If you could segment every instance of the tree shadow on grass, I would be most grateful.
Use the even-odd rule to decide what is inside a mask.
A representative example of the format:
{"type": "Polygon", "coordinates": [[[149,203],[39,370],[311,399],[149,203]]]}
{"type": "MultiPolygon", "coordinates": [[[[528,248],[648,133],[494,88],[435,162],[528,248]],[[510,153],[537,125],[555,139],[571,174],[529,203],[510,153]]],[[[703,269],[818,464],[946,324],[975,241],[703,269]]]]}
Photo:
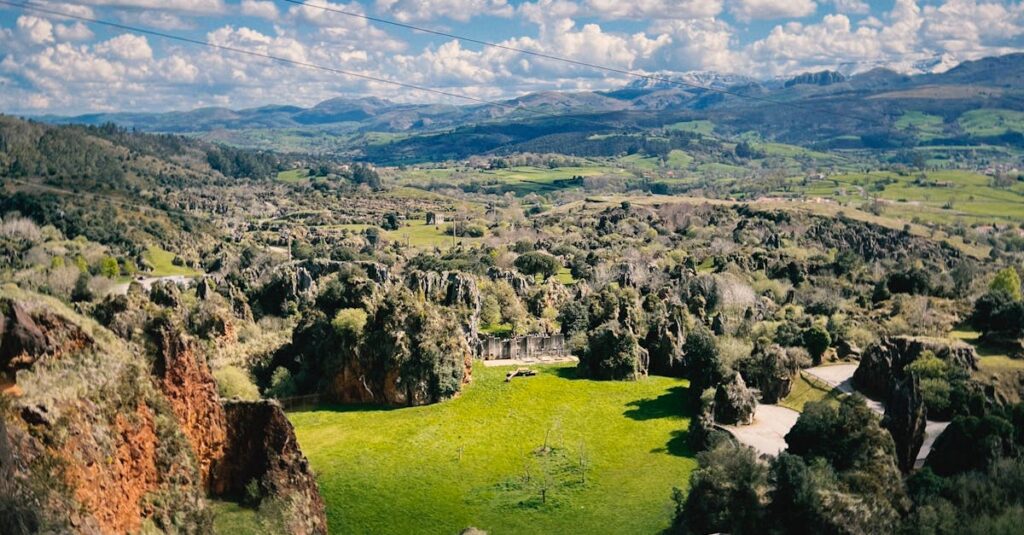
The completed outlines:
{"type": "Polygon", "coordinates": [[[651,453],[664,453],[675,456],[692,458],[695,454],[690,445],[690,435],[688,430],[677,430],[671,432],[671,437],[664,447],[655,448],[651,450],[651,453]]]}
{"type": "Polygon", "coordinates": [[[405,407],[396,407],[372,404],[335,404],[330,403],[326,404],[319,404],[314,406],[300,407],[287,412],[333,412],[337,413],[360,412],[383,412],[397,410],[405,407]]]}
{"type": "Polygon", "coordinates": [[[562,367],[558,367],[553,369],[554,374],[563,379],[581,379],[585,378],[581,376],[577,367],[575,366],[566,366],[562,367]]]}
{"type": "Polygon", "coordinates": [[[686,402],[686,395],[688,388],[677,385],[658,397],[637,400],[627,403],[627,407],[631,407],[624,412],[625,416],[635,420],[642,421],[661,418],[684,418],[691,415],[686,402]]]}

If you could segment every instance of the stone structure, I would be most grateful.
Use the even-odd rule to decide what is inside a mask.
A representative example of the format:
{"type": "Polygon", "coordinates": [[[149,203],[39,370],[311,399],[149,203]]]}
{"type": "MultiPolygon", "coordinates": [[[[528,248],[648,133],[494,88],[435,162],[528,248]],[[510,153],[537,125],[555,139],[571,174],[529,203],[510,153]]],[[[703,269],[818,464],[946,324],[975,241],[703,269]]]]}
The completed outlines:
{"type": "Polygon", "coordinates": [[[735,373],[732,378],[719,384],[716,390],[714,400],[714,415],[716,423],[728,425],[748,425],[753,422],[755,410],[758,404],[755,392],[747,387],[740,373],[735,373]]]}
{"type": "Polygon", "coordinates": [[[885,400],[890,392],[891,381],[901,381],[906,376],[905,367],[911,363],[925,351],[930,351],[951,366],[968,371],[977,370],[977,357],[973,348],[962,342],[922,337],[900,336],[884,337],[864,350],[858,367],[853,377],[853,382],[856,388],[870,397],[885,400]]]}
{"type": "Polygon", "coordinates": [[[528,336],[505,339],[494,337],[487,337],[480,340],[477,345],[477,356],[486,360],[502,360],[568,356],[570,352],[565,343],[565,337],[561,333],[547,336],[528,336]]]}

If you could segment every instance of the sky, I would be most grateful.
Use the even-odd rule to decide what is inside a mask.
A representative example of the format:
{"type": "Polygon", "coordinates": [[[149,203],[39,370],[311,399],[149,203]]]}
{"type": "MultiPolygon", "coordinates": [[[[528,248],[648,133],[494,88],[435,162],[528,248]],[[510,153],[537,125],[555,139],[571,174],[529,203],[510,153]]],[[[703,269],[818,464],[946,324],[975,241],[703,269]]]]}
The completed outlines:
{"type": "MultiPolygon", "coordinates": [[[[828,68],[861,69],[884,64],[902,70],[923,61],[940,71],[966,60],[1024,50],[1024,6],[1020,1],[990,0],[369,0],[347,3],[307,0],[305,6],[278,0],[3,0],[126,25],[483,99],[499,99],[542,90],[596,90],[622,87],[631,78],[382,24],[310,7],[316,5],[396,21],[513,47],[636,72],[665,74],[704,70],[761,78],[784,77],[828,68]]],[[[333,97],[376,96],[402,102],[466,103],[458,99],[319,70],[291,66],[267,60],[0,4],[0,113],[32,115],[120,111],[153,112],[220,106],[237,109],[275,104],[308,106],[333,97]]]]}

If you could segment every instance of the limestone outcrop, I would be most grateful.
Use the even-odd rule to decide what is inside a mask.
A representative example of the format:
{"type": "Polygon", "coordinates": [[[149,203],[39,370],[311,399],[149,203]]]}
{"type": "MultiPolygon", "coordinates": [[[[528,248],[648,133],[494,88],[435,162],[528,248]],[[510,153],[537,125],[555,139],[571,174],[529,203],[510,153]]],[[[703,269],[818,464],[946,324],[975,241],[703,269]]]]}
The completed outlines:
{"type": "Polygon", "coordinates": [[[294,510],[286,521],[288,532],[298,535],[325,534],[327,530],[325,507],[307,460],[300,450],[292,427],[280,405],[274,401],[224,401],[224,410],[228,439],[223,460],[217,468],[213,491],[219,495],[240,496],[252,491],[250,486],[254,482],[262,499],[272,498],[285,499],[294,510]]]}
{"type": "Polygon", "coordinates": [[[897,463],[902,471],[909,472],[913,467],[919,451],[924,443],[927,423],[926,418],[926,408],[917,378],[911,375],[902,381],[894,385],[888,397],[885,414],[882,421],[882,426],[889,430],[895,442],[897,463]]]}
{"type": "Polygon", "coordinates": [[[714,400],[714,414],[716,423],[730,425],[747,425],[753,422],[754,414],[757,404],[756,393],[747,387],[740,373],[735,373],[731,378],[719,384],[716,390],[714,400]]]}
{"type": "Polygon", "coordinates": [[[951,365],[968,371],[977,369],[977,357],[973,348],[963,342],[921,337],[901,336],[892,336],[881,339],[864,350],[853,380],[858,389],[870,397],[884,400],[890,392],[891,381],[901,381],[906,377],[905,368],[925,351],[931,351],[939,358],[951,365]]]}

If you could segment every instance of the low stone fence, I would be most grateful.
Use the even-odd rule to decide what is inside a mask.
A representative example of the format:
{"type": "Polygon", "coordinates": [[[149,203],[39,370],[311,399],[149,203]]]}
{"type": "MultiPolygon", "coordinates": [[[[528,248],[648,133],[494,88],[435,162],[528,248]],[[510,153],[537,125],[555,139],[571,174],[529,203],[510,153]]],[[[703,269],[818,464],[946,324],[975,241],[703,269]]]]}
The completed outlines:
{"type": "Polygon", "coordinates": [[[281,398],[277,400],[279,402],[283,409],[287,411],[315,407],[321,403],[321,394],[311,394],[309,395],[297,396],[281,398]]]}
{"type": "Polygon", "coordinates": [[[565,337],[561,333],[547,336],[536,335],[517,337],[507,339],[492,337],[482,338],[477,345],[477,356],[485,360],[504,360],[549,357],[560,357],[570,355],[565,343],[565,337]]]}

